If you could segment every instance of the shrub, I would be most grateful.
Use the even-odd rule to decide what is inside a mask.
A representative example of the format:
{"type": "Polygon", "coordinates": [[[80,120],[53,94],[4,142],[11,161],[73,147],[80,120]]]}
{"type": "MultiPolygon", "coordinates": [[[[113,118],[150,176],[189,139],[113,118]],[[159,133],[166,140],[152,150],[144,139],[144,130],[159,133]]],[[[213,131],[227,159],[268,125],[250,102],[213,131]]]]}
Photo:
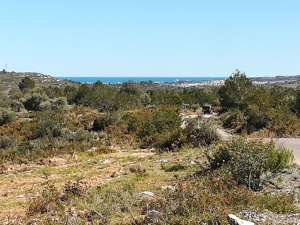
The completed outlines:
{"type": "Polygon", "coordinates": [[[95,131],[103,131],[105,127],[109,126],[110,125],[110,121],[106,118],[102,117],[95,119],[92,126],[92,130],[95,131]]]}
{"type": "Polygon", "coordinates": [[[228,164],[230,170],[232,174],[235,181],[240,185],[244,185],[250,189],[256,191],[261,190],[261,177],[263,170],[265,162],[267,159],[267,154],[265,149],[262,143],[258,142],[249,142],[243,139],[237,140],[239,141],[229,143],[228,148],[229,146],[229,151],[231,158],[228,164]]]}
{"type": "Polygon", "coordinates": [[[296,198],[295,199],[296,193],[294,192],[290,192],[292,193],[283,193],[276,195],[272,193],[265,193],[258,198],[257,201],[258,208],[270,210],[271,212],[280,214],[289,213],[297,213],[299,209],[297,207],[295,204],[296,198]]]}
{"type": "Polygon", "coordinates": [[[31,89],[35,88],[35,81],[29,77],[24,77],[18,85],[19,89],[22,91],[27,89],[31,89]]]}
{"type": "Polygon", "coordinates": [[[44,101],[48,100],[48,97],[46,95],[37,93],[33,93],[32,95],[27,96],[21,100],[24,105],[25,109],[30,110],[36,111],[39,110],[39,105],[44,101]]]}
{"type": "Polygon", "coordinates": [[[272,141],[270,141],[267,145],[268,150],[267,154],[267,159],[264,165],[264,170],[267,171],[269,170],[270,171],[274,173],[279,172],[284,169],[288,167],[289,167],[290,163],[293,161],[294,157],[291,151],[287,149],[282,147],[278,148],[276,148],[276,142],[272,141]]]}
{"type": "Polygon", "coordinates": [[[248,140],[244,138],[239,138],[208,149],[205,153],[211,169],[215,169],[223,165],[227,166],[237,184],[243,185],[252,190],[257,191],[261,189],[261,177],[264,172],[271,171],[275,173],[288,166],[291,162],[293,158],[292,153],[284,148],[280,148],[276,149],[276,144],[272,141],[268,143],[264,143],[260,140],[248,140]]]}
{"type": "Polygon", "coordinates": [[[130,132],[136,132],[140,127],[142,123],[142,121],[139,117],[129,113],[127,113],[127,114],[123,116],[123,120],[127,121],[128,125],[127,130],[130,132]]]}
{"type": "Polygon", "coordinates": [[[198,104],[192,104],[191,107],[195,113],[200,107],[200,105],[198,104]]]}
{"type": "Polygon", "coordinates": [[[38,110],[40,111],[51,110],[51,104],[50,100],[48,100],[41,102],[38,106],[38,110]]]}
{"type": "Polygon", "coordinates": [[[16,119],[16,114],[12,111],[10,109],[0,108],[0,125],[3,125],[13,121],[16,119]]]}
{"type": "Polygon", "coordinates": [[[194,148],[195,147],[210,145],[212,142],[220,140],[220,136],[217,131],[217,126],[215,122],[209,119],[203,119],[203,117],[199,116],[196,118],[187,120],[187,124],[185,129],[184,130],[185,135],[186,133],[187,140],[187,144],[191,144],[194,148]]]}
{"type": "Polygon", "coordinates": [[[65,97],[58,97],[60,98],[50,99],[49,99],[40,103],[38,106],[38,110],[41,111],[50,110],[54,110],[58,112],[68,112],[67,101],[65,97]]]}
{"type": "Polygon", "coordinates": [[[58,114],[54,111],[49,110],[47,111],[43,111],[38,113],[37,116],[37,120],[35,125],[35,129],[33,131],[33,138],[50,137],[59,137],[62,135],[62,131],[64,126],[64,121],[62,116],[58,114]]]}
{"type": "Polygon", "coordinates": [[[276,137],[280,137],[278,138],[285,137],[296,137],[300,135],[300,120],[295,115],[291,116],[292,115],[286,115],[286,118],[277,118],[276,121],[271,121],[267,127],[267,129],[276,134],[276,137]]]}
{"type": "Polygon", "coordinates": [[[52,110],[56,110],[60,112],[68,112],[67,99],[64,97],[61,97],[53,99],[51,106],[52,110]]]}
{"type": "Polygon", "coordinates": [[[163,135],[161,135],[161,138],[157,144],[159,145],[157,146],[154,145],[154,147],[157,147],[161,149],[165,149],[170,150],[172,151],[177,150],[183,147],[186,141],[186,137],[184,134],[182,129],[181,128],[177,128],[172,131],[163,135]]]}
{"type": "Polygon", "coordinates": [[[226,164],[230,161],[231,157],[230,153],[229,148],[225,147],[221,144],[220,144],[216,146],[209,146],[205,151],[205,155],[208,161],[209,166],[211,170],[214,170],[226,164]]]}
{"type": "Polygon", "coordinates": [[[23,109],[24,109],[24,105],[18,100],[14,100],[12,101],[10,106],[12,110],[16,112],[20,112],[22,108],[23,109]]]}
{"type": "Polygon", "coordinates": [[[75,182],[73,181],[67,181],[64,186],[63,195],[61,198],[65,201],[66,201],[75,197],[80,197],[85,195],[89,187],[88,187],[86,183],[81,181],[82,180],[76,180],[75,182]]]}
{"type": "Polygon", "coordinates": [[[46,185],[45,189],[44,189],[39,197],[32,199],[29,200],[29,204],[27,210],[27,216],[32,216],[38,214],[42,214],[53,211],[59,211],[64,209],[64,205],[62,203],[61,199],[61,195],[54,185],[50,182],[47,182],[46,185]]]}
{"type": "Polygon", "coordinates": [[[163,108],[157,110],[151,115],[144,119],[139,130],[138,135],[141,139],[147,136],[153,135],[157,133],[163,135],[172,132],[180,127],[181,122],[181,118],[178,113],[174,110],[172,109],[163,108]]]}
{"type": "Polygon", "coordinates": [[[163,214],[163,224],[226,224],[226,216],[229,211],[232,212],[236,211],[241,207],[248,207],[252,202],[253,196],[251,192],[240,186],[232,185],[232,180],[221,179],[215,173],[210,176],[189,178],[184,181],[178,181],[175,190],[166,190],[163,195],[163,198],[157,198],[151,201],[151,200],[141,202],[140,208],[145,208],[149,210],[154,209],[163,214]]]}
{"type": "Polygon", "coordinates": [[[156,132],[161,133],[167,132],[179,127],[181,123],[181,118],[180,116],[175,110],[167,108],[163,108],[163,109],[158,110],[153,113],[151,121],[154,126],[155,126],[156,132]]]}
{"type": "Polygon", "coordinates": [[[164,171],[169,172],[179,171],[187,169],[187,166],[182,164],[171,164],[163,163],[162,162],[161,167],[164,171]]]}
{"type": "Polygon", "coordinates": [[[13,143],[13,139],[9,137],[4,135],[5,136],[0,136],[0,148],[4,148],[3,149],[7,148],[13,143]]]}
{"type": "Polygon", "coordinates": [[[244,114],[239,111],[240,110],[234,109],[222,114],[221,118],[221,122],[222,120],[224,126],[227,127],[237,129],[237,130],[242,128],[244,125],[245,120],[244,119],[244,114]]]}
{"type": "Polygon", "coordinates": [[[64,211],[71,199],[85,195],[89,187],[86,184],[79,180],[74,182],[72,181],[68,181],[65,183],[63,191],[59,192],[52,182],[48,181],[45,187],[42,191],[41,196],[29,200],[27,211],[27,216],[32,216],[38,214],[43,214],[51,212],[52,214],[63,215],[64,211]]]}

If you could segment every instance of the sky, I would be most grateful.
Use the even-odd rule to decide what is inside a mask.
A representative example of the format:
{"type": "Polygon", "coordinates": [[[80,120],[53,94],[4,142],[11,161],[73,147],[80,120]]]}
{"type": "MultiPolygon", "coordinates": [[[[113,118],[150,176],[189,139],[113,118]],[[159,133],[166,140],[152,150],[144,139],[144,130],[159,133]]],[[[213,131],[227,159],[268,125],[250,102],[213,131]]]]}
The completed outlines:
{"type": "Polygon", "coordinates": [[[300,0],[104,0],[2,0],[0,18],[0,69],[19,72],[38,72],[56,77],[69,76],[94,76],[101,77],[124,76],[130,77],[134,76],[211,77],[225,77],[230,75],[237,69],[246,73],[247,77],[290,75],[300,75],[299,55],[300,49],[300,0]]]}

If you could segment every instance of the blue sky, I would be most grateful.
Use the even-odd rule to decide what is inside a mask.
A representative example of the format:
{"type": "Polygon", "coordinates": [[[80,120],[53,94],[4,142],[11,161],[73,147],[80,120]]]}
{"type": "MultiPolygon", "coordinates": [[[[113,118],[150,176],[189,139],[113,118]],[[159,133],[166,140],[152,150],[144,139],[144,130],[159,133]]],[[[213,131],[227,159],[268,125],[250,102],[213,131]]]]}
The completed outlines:
{"type": "Polygon", "coordinates": [[[215,76],[228,76],[236,69],[243,71],[249,77],[263,76],[294,75],[300,74],[300,66],[298,53],[300,52],[300,0],[151,0],[27,0],[6,0],[1,2],[1,10],[0,23],[1,30],[0,47],[0,69],[5,68],[6,62],[8,71],[24,71],[39,72],[54,76],[202,76],[206,77],[215,76]]]}

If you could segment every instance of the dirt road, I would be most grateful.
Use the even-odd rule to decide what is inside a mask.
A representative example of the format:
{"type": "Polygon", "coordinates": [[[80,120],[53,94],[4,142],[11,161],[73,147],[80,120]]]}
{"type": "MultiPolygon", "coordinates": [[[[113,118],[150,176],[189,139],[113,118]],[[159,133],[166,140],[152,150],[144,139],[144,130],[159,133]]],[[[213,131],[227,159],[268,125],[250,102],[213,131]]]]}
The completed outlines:
{"type": "MultiPolygon", "coordinates": [[[[278,139],[273,139],[277,144],[278,146],[282,146],[292,151],[293,151],[294,157],[294,162],[300,165],[300,138],[280,138],[278,139]]],[[[232,139],[232,135],[221,129],[218,129],[218,131],[220,135],[223,140],[230,140],[232,139]]],[[[197,117],[197,114],[192,114],[194,115],[191,115],[183,117],[184,119],[189,118],[193,118],[197,117]]],[[[212,116],[213,115],[204,115],[205,118],[208,118],[212,116]]],[[[265,141],[270,141],[270,138],[264,138],[265,141]]],[[[183,123],[182,127],[184,127],[186,125],[183,123]]]]}

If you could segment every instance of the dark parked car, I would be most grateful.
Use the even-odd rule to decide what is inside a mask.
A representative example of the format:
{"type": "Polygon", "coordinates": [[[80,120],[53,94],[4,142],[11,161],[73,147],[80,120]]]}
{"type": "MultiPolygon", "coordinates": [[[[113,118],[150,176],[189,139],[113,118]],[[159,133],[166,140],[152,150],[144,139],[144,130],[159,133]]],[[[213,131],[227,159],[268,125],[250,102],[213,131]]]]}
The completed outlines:
{"type": "Polygon", "coordinates": [[[203,114],[213,114],[213,111],[211,106],[210,105],[206,105],[202,107],[202,110],[203,114]]]}

